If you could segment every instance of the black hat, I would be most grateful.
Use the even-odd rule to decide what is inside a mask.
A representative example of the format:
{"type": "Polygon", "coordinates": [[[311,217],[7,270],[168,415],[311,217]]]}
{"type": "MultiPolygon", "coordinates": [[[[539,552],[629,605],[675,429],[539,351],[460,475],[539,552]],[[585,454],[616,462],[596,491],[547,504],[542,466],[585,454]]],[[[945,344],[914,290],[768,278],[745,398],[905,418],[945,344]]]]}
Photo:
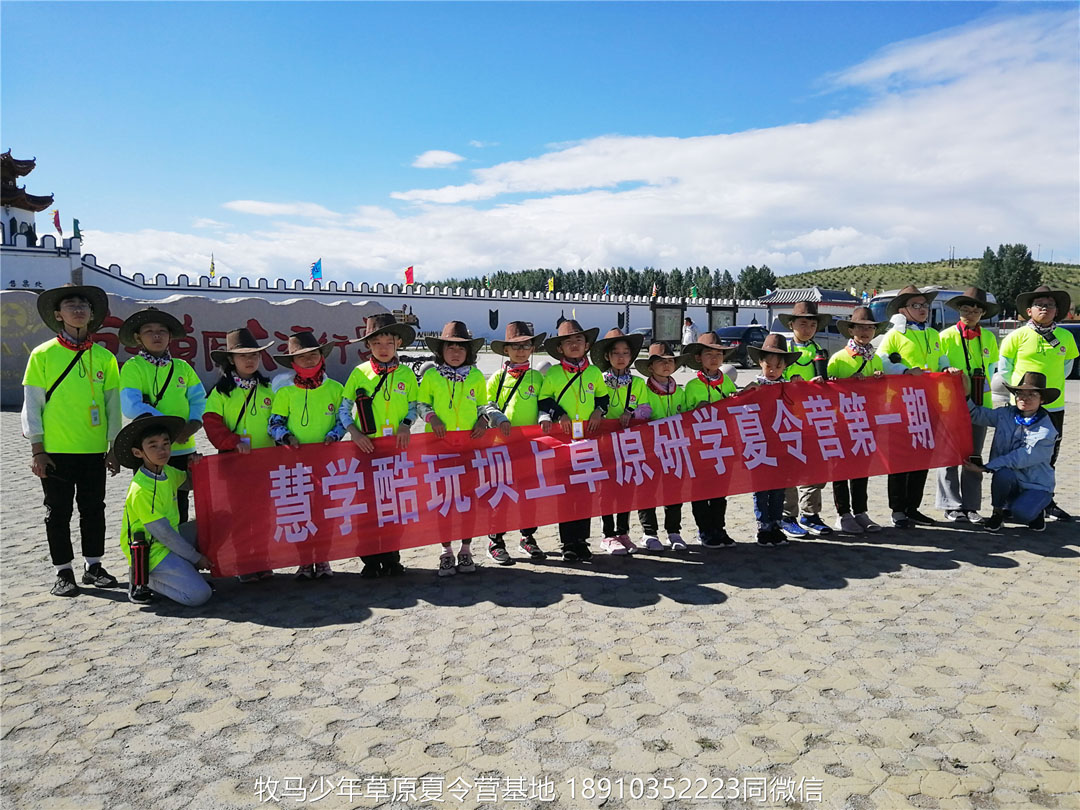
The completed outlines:
{"type": "Polygon", "coordinates": [[[258,353],[264,351],[273,345],[273,341],[260,346],[247,327],[229,331],[226,336],[226,348],[210,352],[211,359],[215,364],[222,366],[231,354],[243,354],[258,353]]]}
{"type": "Polygon", "coordinates": [[[987,301],[987,291],[973,286],[966,289],[964,294],[956,296],[945,302],[946,306],[958,311],[961,306],[967,305],[980,307],[983,311],[982,320],[991,318],[1000,311],[1000,304],[987,301]]]}
{"type": "Polygon", "coordinates": [[[294,356],[312,351],[320,351],[325,359],[335,347],[333,343],[320,344],[312,332],[306,331],[290,334],[287,344],[287,353],[283,355],[273,355],[273,359],[280,365],[286,368],[292,368],[294,356]]]}
{"type": "Polygon", "coordinates": [[[153,307],[148,307],[129,316],[121,325],[118,330],[119,339],[125,346],[134,347],[138,345],[135,338],[140,329],[147,323],[160,323],[169,330],[171,339],[183,338],[186,334],[180,321],[173,315],[153,307]]]}
{"type": "Polygon", "coordinates": [[[352,342],[363,342],[383,334],[392,334],[400,339],[404,347],[412,344],[416,337],[416,331],[409,325],[398,322],[395,316],[391,313],[381,313],[366,318],[365,323],[366,333],[352,342]]]}
{"type": "Polygon", "coordinates": [[[138,469],[144,462],[133,455],[132,448],[140,446],[143,438],[150,433],[167,432],[173,442],[186,425],[186,420],[181,417],[173,416],[143,414],[123,428],[117,435],[113,445],[113,450],[119,463],[126,468],[138,469]]]}
{"type": "Polygon", "coordinates": [[[625,334],[621,329],[613,328],[606,333],[602,339],[595,341],[590,350],[590,359],[602,372],[610,369],[611,365],[606,356],[608,352],[615,343],[622,341],[627,343],[631,352],[631,363],[640,352],[644,341],[644,335],[640,333],[625,334]]]}
{"type": "Polygon", "coordinates": [[[92,315],[87,327],[88,334],[96,332],[109,314],[108,297],[103,289],[96,286],[66,284],[62,286],[46,290],[40,293],[37,300],[37,307],[39,315],[45,323],[52,331],[61,332],[65,325],[54,316],[64,298],[81,297],[90,302],[92,315]]]}

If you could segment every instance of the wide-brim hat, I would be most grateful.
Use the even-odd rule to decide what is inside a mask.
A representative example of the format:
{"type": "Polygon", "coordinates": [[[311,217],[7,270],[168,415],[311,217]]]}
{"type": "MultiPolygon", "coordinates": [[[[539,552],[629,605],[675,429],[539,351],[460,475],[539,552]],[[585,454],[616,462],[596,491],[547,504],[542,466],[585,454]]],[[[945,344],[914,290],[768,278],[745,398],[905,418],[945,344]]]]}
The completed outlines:
{"type": "Polygon", "coordinates": [[[399,338],[404,346],[409,346],[415,341],[416,333],[414,328],[406,324],[398,322],[395,316],[391,313],[380,313],[367,318],[365,322],[366,333],[351,342],[353,343],[366,341],[383,334],[391,334],[399,338]]]}
{"type": "Polygon", "coordinates": [[[647,356],[634,361],[634,368],[642,375],[647,376],[651,375],[651,365],[654,360],[665,359],[675,361],[675,368],[678,369],[681,362],[681,357],[674,354],[669,347],[667,343],[661,342],[652,342],[649,347],[647,356]]]}
{"type": "Polygon", "coordinates": [[[595,341],[590,350],[590,361],[602,371],[607,371],[612,366],[606,357],[607,353],[614,344],[620,341],[626,342],[630,348],[632,362],[640,353],[644,339],[644,335],[639,333],[628,334],[617,328],[613,328],[606,333],[602,339],[595,341]]]}
{"type": "Polygon", "coordinates": [[[505,345],[523,344],[531,342],[534,350],[542,345],[546,337],[546,333],[534,335],[531,326],[523,321],[510,321],[506,327],[504,340],[491,340],[491,347],[492,352],[506,357],[505,345]]]}
{"type": "Polygon", "coordinates": [[[790,328],[790,322],[796,318],[809,318],[816,319],[819,329],[823,328],[829,324],[832,319],[832,315],[819,313],[817,302],[797,302],[790,313],[781,313],[776,316],[781,324],[786,328],[790,328]]]}
{"type": "Polygon", "coordinates": [[[715,350],[727,353],[736,350],[735,346],[722,343],[714,332],[706,332],[694,343],[688,344],[683,348],[682,365],[697,370],[703,370],[700,358],[703,351],[707,350],[715,350]]]}
{"type": "Polygon", "coordinates": [[[754,363],[760,363],[762,356],[767,355],[784,355],[786,365],[790,365],[800,358],[801,352],[788,351],[786,338],[782,335],[773,333],[766,336],[761,347],[748,346],[747,351],[750,358],[754,363]]]}
{"type": "Polygon", "coordinates": [[[443,346],[448,343],[462,345],[469,351],[473,358],[485,342],[483,338],[473,338],[466,324],[461,321],[450,321],[443,328],[441,334],[437,337],[426,337],[425,340],[430,350],[441,358],[443,346]]]}
{"type": "Polygon", "coordinates": [[[144,462],[133,455],[132,450],[148,432],[153,431],[167,432],[173,442],[186,425],[186,419],[177,416],[157,415],[144,414],[138,417],[119,432],[114,441],[113,448],[116,458],[121,465],[130,469],[138,469],[144,462]]]}
{"type": "Polygon", "coordinates": [[[320,351],[324,358],[328,356],[334,347],[333,343],[320,344],[312,332],[304,331],[290,335],[287,342],[288,353],[283,355],[273,355],[273,359],[280,365],[287,368],[292,368],[295,356],[316,350],[320,351]]]}
{"type": "Polygon", "coordinates": [[[961,306],[967,305],[980,307],[983,311],[982,321],[992,317],[1000,311],[1000,304],[988,301],[986,291],[974,286],[966,289],[964,293],[945,301],[945,305],[959,312],[961,306]]]}
{"type": "Polygon", "coordinates": [[[259,353],[268,349],[273,345],[273,341],[269,342],[264,345],[259,345],[255,338],[247,328],[240,328],[227,332],[226,337],[226,348],[211,351],[210,356],[213,362],[222,367],[230,354],[250,354],[259,353]]]}
{"type": "Polygon", "coordinates": [[[61,332],[64,327],[63,322],[55,318],[55,313],[63,299],[71,297],[81,297],[90,302],[92,314],[87,326],[88,333],[96,332],[109,314],[108,299],[106,292],[102,288],[95,286],[66,284],[60,287],[48,289],[40,293],[36,302],[39,315],[48,327],[55,332],[61,332]]]}
{"type": "Polygon", "coordinates": [[[599,333],[599,328],[584,329],[576,319],[567,319],[559,324],[556,334],[545,341],[543,345],[546,352],[556,359],[562,360],[562,354],[560,348],[561,342],[565,339],[579,335],[584,335],[589,346],[593,345],[599,333]]]}
{"type": "Polygon", "coordinates": [[[1068,292],[1061,290],[1052,290],[1046,285],[1041,285],[1033,291],[1024,292],[1018,295],[1015,301],[1016,308],[1018,313],[1026,313],[1035,299],[1043,297],[1050,297],[1054,299],[1057,305],[1058,320],[1064,319],[1067,315],[1071,308],[1071,298],[1068,292]]]}
{"type": "Polygon", "coordinates": [[[1018,385],[1011,386],[1007,384],[1005,386],[1008,391],[1013,394],[1019,391],[1038,391],[1042,397],[1043,403],[1052,402],[1056,401],[1061,395],[1061,390],[1056,388],[1050,388],[1046,386],[1046,376],[1039,372],[1026,372],[1018,385]]]}
{"type": "Polygon", "coordinates": [[[914,297],[922,296],[926,298],[928,304],[934,300],[938,295],[938,291],[932,291],[924,292],[914,285],[907,285],[888,303],[887,310],[887,315],[890,317],[898,313],[900,309],[906,306],[908,300],[914,297]]]}
{"type": "Polygon", "coordinates": [[[837,329],[840,334],[850,339],[853,325],[866,325],[875,327],[875,336],[883,334],[891,326],[891,321],[875,321],[872,311],[869,307],[856,307],[849,318],[837,320],[837,329]]]}
{"type": "Polygon", "coordinates": [[[170,314],[152,307],[147,307],[146,309],[140,310],[128,317],[121,325],[118,330],[118,338],[125,346],[134,347],[138,345],[135,338],[139,330],[147,323],[160,323],[169,330],[171,339],[183,338],[186,334],[182,324],[177,318],[170,314]]]}

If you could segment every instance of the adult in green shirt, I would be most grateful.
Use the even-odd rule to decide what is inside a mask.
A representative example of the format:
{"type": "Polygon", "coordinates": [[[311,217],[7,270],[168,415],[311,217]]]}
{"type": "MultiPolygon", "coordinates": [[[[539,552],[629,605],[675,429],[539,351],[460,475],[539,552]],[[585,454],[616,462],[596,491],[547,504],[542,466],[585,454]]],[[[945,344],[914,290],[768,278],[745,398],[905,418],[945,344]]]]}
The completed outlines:
{"type": "MultiPolygon", "coordinates": [[[[1075,340],[1069,331],[1056,325],[1059,320],[1067,317],[1071,308],[1071,298],[1067,292],[1040,285],[1036,290],[1019,294],[1015,302],[1017,312],[1026,315],[1028,322],[1004,338],[1000,348],[1001,374],[1007,384],[1013,384],[1031,370],[1045,375],[1047,388],[1059,392],[1055,400],[1042,403],[1058,433],[1050,464],[1055,465],[1060,447],[1065,413],[1065,382],[1079,353],[1075,340]]],[[[1071,521],[1071,516],[1053,501],[1045,512],[1049,518],[1061,521],[1071,521]]]]}
{"type": "Polygon", "coordinates": [[[51,594],[69,597],[79,595],[74,572],[70,525],[74,504],[78,504],[84,565],[82,584],[114,588],[118,582],[101,566],[105,541],[105,472],[115,475],[120,470],[111,446],[122,425],[117,360],[106,348],[93,342],[92,335],[108,315],[108,295],[100,287],[68,285],[44,291],[37,300],[38,313],[47,326],[57,332],[57,337],[37,346],[31,353],[23,378],[24,400],[21,418],[23,435],[32,443],[32,472],[41,479],[46,510],[45,527],[56,578],[51,594]]]}

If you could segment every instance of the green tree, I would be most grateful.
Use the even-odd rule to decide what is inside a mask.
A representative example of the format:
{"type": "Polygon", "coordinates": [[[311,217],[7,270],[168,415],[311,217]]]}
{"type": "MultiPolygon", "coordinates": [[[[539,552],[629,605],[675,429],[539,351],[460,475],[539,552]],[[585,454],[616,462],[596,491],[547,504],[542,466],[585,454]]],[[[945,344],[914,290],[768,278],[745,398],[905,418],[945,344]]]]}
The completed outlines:
{"type": "Polygon", "coordinates": [[[739,299],[755,299],[764,296],[767,289],[775,289],[777,285],[775,274],[765,265],[758,267],[751,265],[744,268],[740,273],[735,289],[735,297],[739,299]]]}
{"type": "Polygon", "coordinates": [[[1016,296],[1022,292],[1031,290],[1042,283],[1041,269],[1034,261],[1028,248],[1023,244],[999,245],[996,255],[988,245],[981,259],[975,284],[993,294],[1001,306],[1003,316],[1024,317],[1024,313],[1017,313],[1014,304],[1016,296]]]}
{"type": "Polygon", "coordinates": [[[725,269],[718,280],[715,284],[715,296],[722,298],[734,298],[736,284],[734,279],[729,270],[725,269]]]}

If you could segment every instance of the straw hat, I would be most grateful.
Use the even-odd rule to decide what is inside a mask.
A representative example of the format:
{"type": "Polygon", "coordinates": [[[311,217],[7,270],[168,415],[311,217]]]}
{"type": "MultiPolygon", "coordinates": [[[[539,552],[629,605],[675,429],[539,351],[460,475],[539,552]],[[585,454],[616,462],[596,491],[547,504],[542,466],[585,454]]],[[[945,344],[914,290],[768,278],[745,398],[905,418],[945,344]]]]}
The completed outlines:
{"type": "Polygon", "coordinates": [[[928,304],[934,300],[938,294],[938,291],[923,292],[913,285],[909,284],[900,291],[889,303],[887,307],[887,314],[890,317],[898,313],[901,308],[905,307],[911,298],[920,296],[925,297],[928,304]]]}
{"type": "Polygon", "coordinates": [[[360,337],[349,342],[353,343],[366,341],[383,334],[391,334],[399,338],[402,342],[402,346],[408,346],[412,344],[417,336],[414,328],[406,324],[400,323],[392,313],[381,313],[366,318],[365,323],[366,332],[360,337]]]}
{"type": "Polygon", "coordinates": [[[320,351],[325,359],[335,347],[333,343],[320,344],[312,332],[304,331],[290,335],[287,344],[287,353],[283,355],[273,355],[273,359],[281,366],[292,369],[295,356],[313,351],[320,351]]]}
{"type": "Polygon", "coordinates": [[[1000,304],[987,301],[987,292],[977,287],[968,287],[965,292],[946,301],[945,305],[957,311],[962,306],[968,305],[980,307],[983,311],[982,320],[990,318],[997,314],[1000,310],[1000,304]]]}
{"type": "Polygon", "coordinates": [[[64,298],[81,297],[90,302],[92,313],[87,326],[88,334],[96,331],[101,325],[109,314],[108,297],[103,289],[96,286],[66,284],[62,286],[46,290],[40,293],[36,302],[39,315],[45,323],[52,331],[59,332],[64,328],[63,322],[54,316],[64,298]]]}
{"type": "Polygon", "coordinates": [[[785,359],[785,366],[793,363],[801,356],[801,352],[792,352],[787,350],[787,341],[783,335],[773,333],[766,336],[761,347],[748,346],[747,351],[750,358],[755,364],[759,364],[763,355],[769,354],[782,355],[785,359]]]}
{"type": "Polygon", "coordinates": [[[890,325],[890,321],[875,321],[872,311],[869,307],[856,307],[848,319],[837,319],[837,329],[840,334],[850,339],[853,325],[866,325],[875,327],[875,336],[880,335],[887,331],[890,325]]]}
{"type": "Polygon", "coordinates": [[[686,345],[681,356],[682,364],[696,370],[702,370],[701,355],[706,349],[720,351],[726,353],[734,351],[736,347],[731,345],[721,343],[715,332],[706,332],[700,336],[696,342],[686,345]]]}
{"type": "Polygon", "coordinates": [[[668,344],[663,342],[655,342],[650,344],[647,356],[634,362],[635,369],[644,376],[649,376],[651,373],[651,366],[653,361],[661,359],[671,360],[675,361],[675,369],[679,367],[681,358],[673,354],[669,348],[668,344]]]}
{"type": "Polygon", "coordinates": [[[589,346],[595,342],[599,332],[599,328],[584,329],[577,320],[568,319],[559,324],[556,335],[544,341],[544,349],[548,354],[557,359],[562,360],[561,343],[565,339],[579,335],[584,335],[589,346]]]}
{"type": "Polygon", "coordinates": [[[613,328],[606,333],[602,339],[595,341],[590,350],[590,361],[602,371],[610,370],[611,365],[606,356],[614,344],[620,341],[626,342],[629,346],[631,354],[631,362],[636,359],[641,350],[645,335],[638,333],[628,334],[617,328],[613,328]]]}
{"type": "Polygon", "coordinates": [[[781,324],[786,328],[790,328],[791,321],[796,318],[809,318],[816,319],[819,330],[825,327],[832,321],[832,316],[827,314],[820,314],[818,311],[818,306],[816,302],[797,302],[790,313],[781,313],[776,316],[781,324]]]}
{"type": "Polygon", "coordinates": [[[144,462],[133,455],[132,449],[139,446],[146,435],[152,432],[167,432],[173,442],[185,426],[186,422],[182,417],[144,414],[138,417],[122,429],[115,438],[113,447],[116,458],[122,466],[132,469],[138,469],[144,462]]]}
{"type": "Polygon", "coordinates": [[[230,354],[252,354],[264,351],[273,345],[273,341],[260,346],[247,328],[240,328],[227,332],[226,337],[226,345],[224,349],[214,350],[210,352],[211,359],[216,365],[223,366],[230,354]]]}
{"type": "Polygon", "coordinates": [[[186,334],[182,324],[177,318],[170,314],[154,307],[148,307],[129,316],[121,325],[118,330],[118,339],[127,347],[137,347],[136,335],[143,326],[149,323],[157,323],[167,327],[171,339],[183,338],[186,334]]]}
{"type": "Polygon", "coordinates": [[[504,340],[491,340],[491,346],[492,352],[506,357],[505,347],[509,344],[522,344],[531,342],[534,350],[538,349],[543,343],[546,336],[546,332],[534,336],[532,327],[524,321],[511,321],[506,326],[504,340]]]}

